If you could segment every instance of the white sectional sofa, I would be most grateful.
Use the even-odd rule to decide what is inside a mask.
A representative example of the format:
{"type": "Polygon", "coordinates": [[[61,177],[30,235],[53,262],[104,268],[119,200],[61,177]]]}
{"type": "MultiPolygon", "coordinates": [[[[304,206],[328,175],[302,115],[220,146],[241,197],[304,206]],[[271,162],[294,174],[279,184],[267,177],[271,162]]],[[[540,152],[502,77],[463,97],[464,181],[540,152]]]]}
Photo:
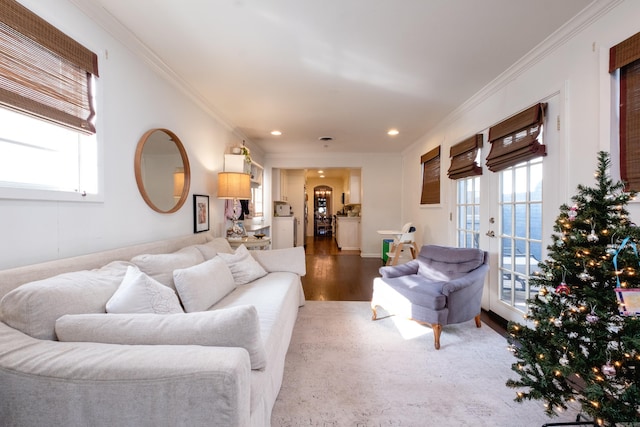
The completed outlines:
{"type": "Polygon", "coordinates": [[[268,251],[252,251],[248,257],[232,250],[224,239],[201,233],[183,238],[168,240],[7,270],[0,271],[0,422],[4,426],[269,426],[273,406],[282,382],[285,358],[298,310],[305,302],[300,277],[306,273],[304,251],[301,247],[268,251]],[[244,267],[247,263],[266,274],[247,283],[243,274],[252,271],[244,267]],[[139,311],[130,313],[130,306],[139,311]]]}

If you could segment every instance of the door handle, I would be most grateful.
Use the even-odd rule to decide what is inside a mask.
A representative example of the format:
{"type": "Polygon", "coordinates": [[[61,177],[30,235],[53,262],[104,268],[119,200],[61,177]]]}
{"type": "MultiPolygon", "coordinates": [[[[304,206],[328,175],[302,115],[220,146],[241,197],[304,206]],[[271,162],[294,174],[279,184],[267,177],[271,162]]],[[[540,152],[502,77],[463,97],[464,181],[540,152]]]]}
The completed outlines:
{"type": "Polygon", "coordinates": [[[495,232],[493,230],[489,230],[486,234],[486,236],[491,237],[491,238],[495,237],[495,232]]]}

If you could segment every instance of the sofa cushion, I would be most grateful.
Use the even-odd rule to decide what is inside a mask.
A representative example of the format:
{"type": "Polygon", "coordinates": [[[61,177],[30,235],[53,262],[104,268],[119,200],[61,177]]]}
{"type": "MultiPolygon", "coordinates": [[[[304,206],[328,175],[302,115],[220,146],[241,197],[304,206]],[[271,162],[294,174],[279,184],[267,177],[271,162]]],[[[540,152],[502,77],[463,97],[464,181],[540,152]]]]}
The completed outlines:
{"type": "Polygon", "coordinates": [[[254,306],[248,305],[204,312],[165,315],[147,314],[109,314],[65,315],[56,320],[55,328],[60,341],[89,342],[136,345],[195,345],[245,348],[249,352],[252,369],[263,369],[266,364],[266,356],[262,339],[260,335],[258,314],[254,306]]]}
{"type": "Polygon", "coordinates": [[[55,320],[65,314],[94,313],[104,313],[106,303],[118,288],[124,277],[130,263],[121,261],[115,261],[95,270],[85,270],[61,274],[56,276],[22,285],[5,295],[0,302],[0,320],[12,327],[32,337],[40,339],[55,340],[55,320]]]}
{"type": "Polygon", "coordinates": [[[173,271],[176,269],[186,268],[204,262],[205,260],[201,252],[194,246],[186,247],[173,253],[165,254],[143,254],[132,257],[131,262],[137,265],[141,271],[145,273],[161,283],[175,290],[173,279],[173,271]]]}
{"type": "Polygon", "coordinates": [[[121,284],[106,304],[106,309],[107,313],[151,313],[160,314],[183,313],[182,307],[174,290],[162,284],[139,270],[138,266],[129,266],[121,284]]]}
{"type": "Polygon", "coordinates": [[[233,254],[229,254],[219,253],[218,255],[228,266],[234,278],[235,283],[239,285],[248,283],[264,276],[268,273],[265,270],[251,255],[244,245],[240,245],[233,254]]]}
{"type": "Polygon", "coordinates": [[[421,249],[417,259],[418,263],[418,274],[430,280],[439,281],[445,281],[457,279],[478,268],[484,261],[484,251],[473,248],[466,248],[446,247],[434,245],[425,245],[421,249]]]}
{"type": "Polygon", "coordinates": [[[180,269],[174,270],[174,281],[178,294],[186,312],[194,312],[207,310],[226,295],[237,287],[236,286],[232,273],[224,261],[220,257],[216,257],[202,263],[185,269],[180,269]]]}
{"type": "Polygon", "coordinates": [[[229,243],[226,239],[218,237],[209,242],[205,244],[195,245],[194,247],[200,251],[203,256],[205,260],[209,260],[215,257],[219,253],[233,253],[233,249],[231,247],[229,243]]]}

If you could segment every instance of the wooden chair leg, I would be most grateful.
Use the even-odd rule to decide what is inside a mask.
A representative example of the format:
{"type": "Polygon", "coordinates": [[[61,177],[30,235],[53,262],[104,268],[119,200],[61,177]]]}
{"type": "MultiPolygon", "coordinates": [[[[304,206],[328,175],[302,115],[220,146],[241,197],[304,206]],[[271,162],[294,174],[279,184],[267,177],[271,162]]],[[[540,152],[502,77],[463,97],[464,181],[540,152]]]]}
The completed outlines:
{"type": "Polygon", "coordinates": [[[434,332],[434,345],[436,350],[440,350],[440,338],[442,330],[442,325],[440,324],[431,324],[432,328],[434,332]]]}
{"type": "Polygon", "coordinates": [[[482,327],[481,326],[481,314],[479,314],[474,318],[476,326],[478,328],[482,327]]]}
{"type": "Polygon", "coordinates": [[[371,308],[372,312],[372,320],[377,320],[377,313],[376,306],[372,304],[371,308]]]}

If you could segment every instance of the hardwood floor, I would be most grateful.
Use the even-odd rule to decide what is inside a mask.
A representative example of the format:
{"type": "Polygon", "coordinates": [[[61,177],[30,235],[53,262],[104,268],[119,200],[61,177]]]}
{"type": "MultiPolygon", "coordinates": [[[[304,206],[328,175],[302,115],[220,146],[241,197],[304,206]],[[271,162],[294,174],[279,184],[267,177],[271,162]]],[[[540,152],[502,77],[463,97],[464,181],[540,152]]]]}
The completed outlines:
{"type": "Polygon", "coordinates": [[[332,301],[367,301],[371,299],[373,278],[379,276],[378,269],[383,265],[382,259],[374,258],[362,258],[359,251],[339,251],[334,236],[326,236],[306,237],[306,256],[307,274],[302,279],[303,286],[307,300],[332,301]]]}
{"type": "MultiPolygon", "coordinates": [[[[359,251],[343,251],[338,249],[334,236],[307,236],[305,241],[306,267],[307,273],[302,279],[303,288],[307,300],[320,301],[370,301],[372,294],[373,279],[379,276],[378,270],[383,264],[382,258],[362,258],[359,251]]],[[[506,322],[495,314],[482,311],[482,321],[495,330],[504,335],[506,334],[506,322]]]]}

